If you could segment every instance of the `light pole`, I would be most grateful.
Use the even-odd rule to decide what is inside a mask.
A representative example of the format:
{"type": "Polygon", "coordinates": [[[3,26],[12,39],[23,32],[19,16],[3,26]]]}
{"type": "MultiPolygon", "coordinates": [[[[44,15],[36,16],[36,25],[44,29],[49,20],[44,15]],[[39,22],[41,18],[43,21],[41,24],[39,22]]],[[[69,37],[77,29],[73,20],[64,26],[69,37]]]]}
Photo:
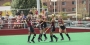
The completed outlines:
{"type": "Polygon", "coordinates": [[[50,1],[54,2],[54,15],[55,13],[55,2],[58,0],[52,0],[50,1]]]}
{"type": "Polygon", "coordinates": [[[39,15],[40,13],[40,0],[36,0],[37,2],[37,9],[39,15]]]}
{"type": "MultiPolygon", "coordinates": [[[[76,23],[77,21],[77,0],[76,1],[76,23]]],[[[77,24],[74,25],[77,26],[77,24]]]]}
{"type": "Polygon", "coordinates": [[[77,11],[77,2],[78,4],[77,0],[76,1],[76,22],[77,20],[77,14],[78,16],[77,11]]]}
{"type": "Polygon", "coordinates": [[[88,0],[88,8],[89,12],[88,10],[89,14],[89,18],[90,16],[90,0],[88,0]]]}

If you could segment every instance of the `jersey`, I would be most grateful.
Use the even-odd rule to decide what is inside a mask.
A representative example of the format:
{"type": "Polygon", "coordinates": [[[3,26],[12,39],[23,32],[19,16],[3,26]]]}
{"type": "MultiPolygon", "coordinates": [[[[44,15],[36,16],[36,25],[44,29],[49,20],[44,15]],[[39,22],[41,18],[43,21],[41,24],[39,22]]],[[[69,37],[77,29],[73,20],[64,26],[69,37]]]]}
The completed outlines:
{"type": "Polygon", "coordinates": [[[51,26],[55,26],[55,22],[54,19],[51,23],[51,26]]]}
{"type": "Polygon", "coordinates": [[[63,24],[63,23],[62,19],[60,19],[58,20],[59,24],[63,24]]]}
{"type": "Polygon", "coordinates": [[[26,20],[28,27],[32,26],[32,21],[30,20],[26,20]]]}

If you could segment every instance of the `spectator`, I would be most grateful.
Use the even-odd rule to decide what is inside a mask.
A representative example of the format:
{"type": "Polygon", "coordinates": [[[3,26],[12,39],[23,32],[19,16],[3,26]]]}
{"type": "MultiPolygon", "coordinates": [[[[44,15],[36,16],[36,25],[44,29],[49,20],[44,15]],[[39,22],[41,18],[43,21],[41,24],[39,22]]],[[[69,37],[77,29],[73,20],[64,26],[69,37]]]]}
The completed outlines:
{"type": "Polygon", "coordinates": [[[0,18],[0,29],[2,29],[4,24],[2,18],[0,18]]]}
{"type": "Polygon", "coordinates": [[[35,14],[36,15],[38,15],[38,11],[36,9],[35,14]]]}
{"type": "Polygon", "coordinates": [[[32,9],[31,11],[30,9],[29,14],[33,15],[32,9]]]}
{"type": "Polygon", "coordinates": [[[21,27],[21,23],[19,21],[18,23],[16,19],[14,22],[14,24],[13,28],[16,29],[20,29],[21,27]]]}
{"type": "Polygon", "coordinates": [[[68,18],[68,24],[70,27],[71,23],[70,18],[68,18]]]}
{"type": "Polygon", "coordinates": [[[6,23],[8,23],[8,28],[11,28],[11,20],[8,12],[7,11],[5,19],[6,23]]]}
{"type": "Polygon", "coordinates": [[[13,28],[16,29],[18,28],[17,21],[16,19],[14,22],[14,24],[13,28]]]}
{"type": "Polygon", "coordinates": [[[17,9],[16,16],[20,15],[20,11],[18,10],[17,9]]]}
{"type": "Polygon", "coordinates": [[[21,13],[22,14],[20,14],[22,18],[22,20],[25,20],[26,17],[25,16],[22,10],[21,13]]]}
{"type": "Polygon", "coordinates": [[[2,18],[2,11],[0,11],[0,18],[2,18]]]}

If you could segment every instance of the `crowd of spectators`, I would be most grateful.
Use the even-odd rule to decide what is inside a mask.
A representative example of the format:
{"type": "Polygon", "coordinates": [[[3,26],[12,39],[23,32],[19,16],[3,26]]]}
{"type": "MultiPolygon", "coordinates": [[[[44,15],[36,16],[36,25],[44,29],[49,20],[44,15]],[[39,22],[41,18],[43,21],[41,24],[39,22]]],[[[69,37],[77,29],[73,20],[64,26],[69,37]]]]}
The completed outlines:
{"type": "MultiPolygon", "coordinates": [[[[26,21],[25,22],[26,16],[25,17],[24,12],[22,11],[17,10],[17,11],[14,17],[12,19],[10,16],[7,11],[7,13],[6,13],[5,17],[3,17],[1,11],[0,14],[0,29],[4,29],[3,28],[5,29],[5,26],[7,30],[7,28],[10,29],[14,29],[27,28],[26,21]]],[[[35,10],[35,14],[34,14],[32,10],[31,9],[28,13],[28,15],[31,15],[34,23],[36,19],[38,14],[38,11],[35,10]],[[35,16],[33,15],[37,15],[35,16]]],[[[34,24],[36,24],[35,22],[34,24]]]]}
{"type": "Polygon", "coordinates": [[[16,17],[11,18],[9,14],[8,13],[7,11],[5,18],[4,16],[3,18],[1,11],[0,14],[0,29],[6,28],[5,27],[9,29],[12,28],[18,29],[19,28],[24,28],[24,26],[23,26],[25,23],[25,17],[23,13],[23,11],[21,12],[17,12],[15,16],[16,17]]]}

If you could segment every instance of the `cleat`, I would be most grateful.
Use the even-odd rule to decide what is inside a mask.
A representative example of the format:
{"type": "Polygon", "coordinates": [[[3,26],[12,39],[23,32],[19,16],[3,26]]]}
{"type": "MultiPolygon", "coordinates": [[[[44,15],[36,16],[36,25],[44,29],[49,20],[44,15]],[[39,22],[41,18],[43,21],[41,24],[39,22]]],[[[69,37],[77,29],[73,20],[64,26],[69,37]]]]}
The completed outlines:
{"type": "Polygon", "coordinates": [[[44,41],[42,39],[39,40],[44,41]]]}
{"type": "Polygon", "coordinates": [[[28,43],[31,43],[29,40],[28,43]]]}
{"type": "Polygon", "coordinates": [[[61,41],[64,40],[62,37],[61,41]]]}
{"type": "Polygon", "coordinates": [[[34,43],[36,42],[34,40],[30,40],[34,43]]]}
{"type": "Polygon", "coordinates": [[[69,42],[71,40],[69,37],[69,42]]]}
{"type": "Polygon", "coordinates": [[[38,39],[38,42],[40,42],[40,39],[38,39]]]}
{"type": "Polygon", "coordinates": [[[47,39],[46,37],[44,41],[48,40],[47,39]]]}
{"type": "Polygon", "coordinates": [[[58,40],[58,38],[56,38],[56,43],[58,40]]]}
{"type": "Polygon", "coordinates": [[[50,41],[48,42],[52,42],[54,41],[50,41]]]}

